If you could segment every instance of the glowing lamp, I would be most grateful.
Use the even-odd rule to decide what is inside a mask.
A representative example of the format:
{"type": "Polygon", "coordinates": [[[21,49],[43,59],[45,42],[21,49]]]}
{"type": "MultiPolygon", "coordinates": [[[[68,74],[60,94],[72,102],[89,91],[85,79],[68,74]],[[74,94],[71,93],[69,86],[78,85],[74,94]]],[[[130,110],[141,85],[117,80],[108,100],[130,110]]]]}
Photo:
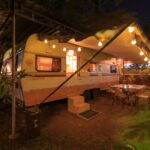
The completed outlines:
{"type": "Polygon", "coordinates": [[[148,64],[150,64],[150,60],[149,59],[148,64]]]}
{"type": "Polygon", "coordinates": [[[103,44],[100,40],[98,43],[98,46],[100,46],[100,48],[103,44]]]}
{"type": "Polygon", "coordinates": [[[52,45],[52,48],[56,48],[56,45],[52,45]]]}
{"type": "Polygon", "coordinates": [[[139,54],[141,55],[139,56],[141,56],[145,55],[144,54],[143,50],[142,52],[141,50],[139,54]]]}
{"type": "Polygon", "coordinates": [[[65,46],[63,49],[63,50],[65,53],[67,49],[66,48],[65,46]]]}
{"type": "Polygon", "coordinates": [[[134,31],[134,27],[130,26],[128,29],[129,33],[135,32],[134,31]]]}
{"type": "Polygon", "coordinates": [[[80,52],[81,52],[81,47],[78,47],[77,51],[80,52]]]}
{"type": "Polygon", "coordinates": [[[47,45],[48,41],[47,39],[46,39],[44,39],[44,43],[46,43],[47,45]]]}
{"type": "Polygon", "coordinates": [[[133,39],[131,42],[132,45],[135,45],[137,43],[136,39],[133,39]]]}
{"type": "Polygon", "coordinates": [[[148,61],[148,58],[146,57],[145,56],[144,61],[148,61]]]}

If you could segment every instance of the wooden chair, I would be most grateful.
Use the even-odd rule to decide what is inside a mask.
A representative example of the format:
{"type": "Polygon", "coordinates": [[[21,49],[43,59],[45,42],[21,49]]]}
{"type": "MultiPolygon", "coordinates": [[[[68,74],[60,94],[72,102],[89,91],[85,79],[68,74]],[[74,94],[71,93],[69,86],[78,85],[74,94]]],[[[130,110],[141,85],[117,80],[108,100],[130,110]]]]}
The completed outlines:
{"type": "Polygon", "coordinates": [[[128,100],[129,99],[127,94],[122,91],[124,90],[117,88],[114,89],[115,93],[114,91],[113,104],[115,102],[119,103],[120,101],[122,104],[126,104],[128,100]]]}
{"type": "Polygon", "coordinates": [[[139,104],[139,100],[141,99],[145,99],[147,102],[150,108],[150,90],[143,90],[139,92],[136,94],[135,103],[135,105],[139,104]]]}

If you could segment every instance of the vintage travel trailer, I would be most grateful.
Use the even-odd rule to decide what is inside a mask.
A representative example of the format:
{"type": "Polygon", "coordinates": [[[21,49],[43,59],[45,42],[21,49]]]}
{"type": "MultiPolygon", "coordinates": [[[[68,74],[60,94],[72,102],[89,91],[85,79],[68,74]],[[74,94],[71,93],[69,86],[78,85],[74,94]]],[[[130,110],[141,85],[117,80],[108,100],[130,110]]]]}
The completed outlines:
{"type": "MultiPolygon", "coordinates": [[[[148,51],[150,48],[148,40],[141,29],[136,23],[132,23],[132,24],[106,30],[99,31],[94,35],[86,38],[80,41],[76,41],[75,39],[71,39],[65,43],[61,43],[57,40],[49,40],[45,38],[41,39],[39,34],[32,34],[27,40],[23,48],[17,51],[16,60],[16,67],[17,71],[25,70],[26,76],[19,81],[16,87],[17,89],[17,97],[20,102],[26,107],[38,105],[44,102],[48,102],[62,99],[83,94],[85,90],[89,90],[97,88],[102,89],[108,89],[110,86],[119,82],[119,75],[124,74],[123,70],[124,62],[129,60],[130,62],[139,63],[146,63],[148,60],[148,51]],[[81,69],[80,69],[83,64],[87,64],[81,69]],[[52,95],[51,93],[55,90],[55,91],[52,95]],[[100,52],[102,48],[103,52],[100,52]],[[144,59],[147,57],[147,60],[144,59]],[[71,75],[74,73],[74,76],[71,75]]],[[[8,50],[5,55],[3,60],[3,64],[1,72],[6,72],[7,74],[11,74],[11,65],[12,61],[11,54],[11,50],[8,50]]]]}
{"type": "MultiPolygon", "coordinates": [[[[41,103],[45,97],[46,97],[64,81],[84,63],[95,53],[95,50],[88,48],[80,47],[76,45],[69,43],[61,43],[57,40],[40,40],[37,34],[32,34],[27,40],[25,44],[24,48],[17,52],[16,63],[16,67],[17,71],[25,70],[26,76],[20,80],[17,85],[17,99],[24,104],[25,107],[33,106],[41,103]]],[[[97,88],[104,89],[109,87],[113,84],[118,83],[119,79],[119,70],[117,62],[117,59],[112,57],[112,55],[104,53],[100,53],[73,77],[57,91],[44,102],[46,102],[58,100],[70,97],[70,96],[74,96],[83,94],[85,90],[97,88]]],[[[8,50],[5,55],[3,61],[2,72],[6,72],[7,74],[11,74],[11,50],[8,50]]]]}

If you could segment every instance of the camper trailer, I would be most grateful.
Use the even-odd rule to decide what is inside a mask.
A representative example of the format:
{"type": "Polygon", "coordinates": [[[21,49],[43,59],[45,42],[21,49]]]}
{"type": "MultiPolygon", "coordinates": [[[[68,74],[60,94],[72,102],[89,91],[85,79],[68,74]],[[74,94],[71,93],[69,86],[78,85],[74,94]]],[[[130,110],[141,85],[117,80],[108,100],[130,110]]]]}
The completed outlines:
{"type": "MultiPolygon", "coordinates": [[[[82,48],[70,43],[61,43],[57,40],[40,40],[37,34],[32,34],[27,40],[25,44],[24,48],[17,52],[16,57],[16,67],[17,71],[25,70],[26,76],[23,78],[21,78],[16,87],[17,89],[17,99],[24,104],[25,107],[34,106],[39,104],[55,89],[73,73],[95,53],[95,50],[90,49],[82,47],[82,48]]],[[[47,98],[46,102],[58,100],[78,95],[82,95],[85,90],[90,90],[95,88],[104,89],[109,88],[113,84],[118,83],[119,79],[120,68],[118,66],[117,59],[112,57],[112,55],[105,53],[100,53],[76,74],[51,96],[47,98]]],[[[11,65],[12,61],[11,54],[11,50],[8,50],[5,55],[3,61],[2,72],[6,72],[8,75],[11,74],[11,65]]]]}

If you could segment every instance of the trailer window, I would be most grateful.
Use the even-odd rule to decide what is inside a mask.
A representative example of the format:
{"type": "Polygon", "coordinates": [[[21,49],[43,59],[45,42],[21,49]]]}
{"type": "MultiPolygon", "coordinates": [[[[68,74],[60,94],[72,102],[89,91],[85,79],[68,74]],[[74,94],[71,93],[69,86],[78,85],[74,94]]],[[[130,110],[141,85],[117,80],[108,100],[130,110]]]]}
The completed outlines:
{"type": "Polygon", "coordinates": [[[66,68],[67,76],[69,76],[74,72],[77,70],[77,55],[75,51],[73,50],[68,50],[66,54],[66,68]]]}
{"type": "Polygon", "coordinates": [[[95,63],[90,63],[89,65],[88,72],[97,72],[97,64],[95,63]]]}
{"type": "Polygon", "coordinates": [[[36,67],[37,71],[44,71],[57,72],[61,71],[61,58],[49,57],[41,56],[37,56],[36,63],[36,67]]]}

